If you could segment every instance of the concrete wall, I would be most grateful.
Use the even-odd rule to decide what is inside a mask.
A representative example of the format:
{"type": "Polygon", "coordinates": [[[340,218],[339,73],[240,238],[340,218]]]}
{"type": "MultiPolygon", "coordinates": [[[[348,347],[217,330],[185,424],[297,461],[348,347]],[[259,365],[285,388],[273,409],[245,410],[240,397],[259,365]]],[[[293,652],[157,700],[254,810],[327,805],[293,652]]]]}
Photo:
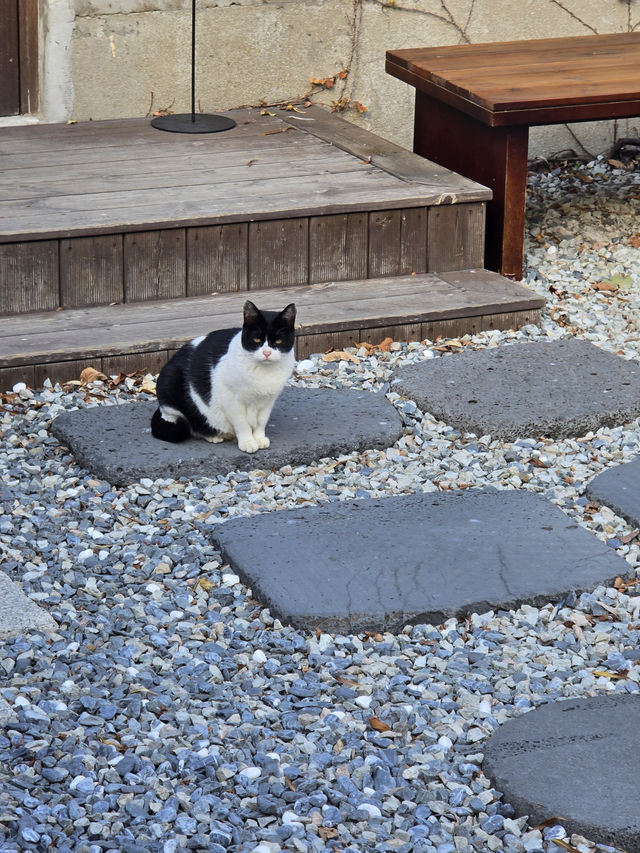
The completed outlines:
{"type": "MultiPolygon", "coordinates": [[[[640,0],[198,0],[198,102],[203,111],[308,98],[314,102],[347,104],[342,116],[411,148],[413,89],[384,73],[384,52],[393,48],[640,30],[640,0]],[[330,88],[309,81],[335,77],[337,82],[330,88]]],[[[146,115],[158,110],[188,111],[190,107],[190,0],[41,0],[41,114],[44,121],[81,120],[146,115]]],[[[608,148],[616,135],[639,135],[640,120],[531,129],[531,155],[545,155],[569,148],[596,154],[608,148]]]]}

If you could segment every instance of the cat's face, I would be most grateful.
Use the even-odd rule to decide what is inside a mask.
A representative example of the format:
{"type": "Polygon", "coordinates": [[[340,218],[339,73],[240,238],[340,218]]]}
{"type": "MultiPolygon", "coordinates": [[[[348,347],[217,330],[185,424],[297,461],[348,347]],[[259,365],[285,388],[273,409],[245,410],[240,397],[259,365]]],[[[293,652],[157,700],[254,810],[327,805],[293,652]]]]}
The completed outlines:
{"type": "Polygon", "coordinates": [[[252,302],[247,301],[244,306],[244,322],[242,330],[242,346],[256,361],[266,363],[276,363],[293,348],[295,339],[295,322],[296,310],[293,302],[280,312],[274,312],[260,311],[252,302]]]}

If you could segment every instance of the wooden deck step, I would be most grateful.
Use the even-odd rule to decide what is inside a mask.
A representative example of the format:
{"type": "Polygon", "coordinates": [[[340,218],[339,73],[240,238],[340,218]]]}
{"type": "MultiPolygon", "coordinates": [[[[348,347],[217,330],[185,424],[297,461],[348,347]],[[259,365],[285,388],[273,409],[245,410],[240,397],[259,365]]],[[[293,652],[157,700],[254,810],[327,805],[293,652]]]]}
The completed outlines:
{"type": "Polygon", "coordinates": [[[485,207],[491,191],[316,107],[297,112],[246,110],[231,111],[238,126],[222,134],[175,134],[158,132],[144,119],[7,128],[0,141],[0,315],[89,307],[125,302],[204,296],[214,291],[231,292],[483,266],[485,207]]]}
{"type": "Polygon", "coordinates": [[[248,297],[261,309],[279,309],[294,301],[298,310],[297,358],[334,347],[341,348],[360,341],[379,342],[388,335],[397,340],[435,339],[439,335],[452,336],[493,328],[514,328],[538,321],[544,300],[522,286],[495,273],[480,269],[345,281],[293,287],[218,294],[212,296],[55,311],[4,318],[0,329],[0,389],[6,390],[19,380],[38,388],[47,376],[53,381],[76,379],[83,368],[92,365],[109,375],[141,369],[157,372],[173,351],[192,338],[219,328],[237,327],[241,323],[242,307],[248,297]]]}

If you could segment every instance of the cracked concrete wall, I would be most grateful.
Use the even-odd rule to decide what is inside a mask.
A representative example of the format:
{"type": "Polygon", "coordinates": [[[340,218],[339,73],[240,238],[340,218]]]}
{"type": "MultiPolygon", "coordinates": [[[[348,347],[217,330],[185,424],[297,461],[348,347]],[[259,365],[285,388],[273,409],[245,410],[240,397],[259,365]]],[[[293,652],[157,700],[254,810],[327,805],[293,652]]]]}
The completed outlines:
{"type": "MultiPolygon", "coordinates": [[[[395,48],[640,30],[640,0],[463,0],[198,0],[197,94],[199,108],[206,112],[245,105],[306,99],[330,105],[339,101],[344,117],[402,145],[411,148],[414,89],[384,73],[384,50],[395,48]],[[337,77],[333,88],[310,84],[310,80],[337,77]]],[[[177,113],[190,110],[190,0],[43,0],[43,119],[54,120],[142,116],[165,108],[177,113]]],[[[639,135],[640,120],[532,128],[530,155],[547,155],[567,148],[595,153],[605,150],[616,136],[639,135]]]]}

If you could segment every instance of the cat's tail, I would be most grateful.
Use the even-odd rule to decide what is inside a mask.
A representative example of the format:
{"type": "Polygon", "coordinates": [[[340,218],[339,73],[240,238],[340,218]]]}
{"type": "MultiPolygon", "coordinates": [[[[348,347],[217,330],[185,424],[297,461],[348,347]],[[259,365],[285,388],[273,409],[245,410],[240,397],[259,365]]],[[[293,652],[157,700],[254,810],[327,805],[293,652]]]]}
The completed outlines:
{"type": "Polygon", "coordinates": [[[151,420],[151,432],[154,437],[164,441],[175,443],[183,442],[189,438],[191,434],[191,430],[187,421],[183,418],[178,418],[176,422],[171,422],[164,419],[159,408],[154,413],[151,420]]]}

